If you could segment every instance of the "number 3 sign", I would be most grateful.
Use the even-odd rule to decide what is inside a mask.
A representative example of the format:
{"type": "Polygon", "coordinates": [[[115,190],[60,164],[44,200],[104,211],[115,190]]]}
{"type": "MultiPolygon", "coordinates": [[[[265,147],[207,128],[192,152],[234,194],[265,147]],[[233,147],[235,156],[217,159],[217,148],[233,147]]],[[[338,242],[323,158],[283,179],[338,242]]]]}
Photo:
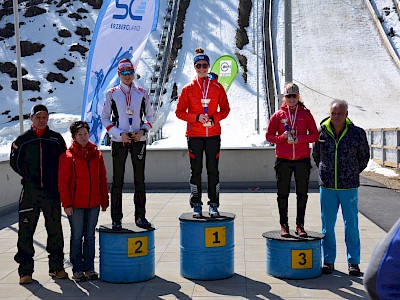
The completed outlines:
{"type": "Polygon", "coordinates": [[[309,250],[292,250],[292,269],[311,269],[312,267],[312,249],[307,249],[309,250]]]}

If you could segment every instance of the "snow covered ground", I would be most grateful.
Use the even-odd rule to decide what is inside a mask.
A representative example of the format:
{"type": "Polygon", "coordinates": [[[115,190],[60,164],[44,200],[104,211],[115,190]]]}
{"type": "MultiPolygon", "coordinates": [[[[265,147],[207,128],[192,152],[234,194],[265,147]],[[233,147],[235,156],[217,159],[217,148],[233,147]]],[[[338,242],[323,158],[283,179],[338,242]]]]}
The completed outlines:
{"type": "Polygon", "coordinates": [[[395,0],[390,1],[386,0],[373,0],[372,3],[378,13],[378,17],[380,17],[383,22],[382,23],[386,33],[389,33],[392,27],[394,31],[394,36],[390,37],[391,42],[393,43],[399,55],[400,43],[400,27],[399,16],[395,8],[394,1],[398,3],[399,8],[400,6],[400,0],[395,0]]]}
{"type": "MultiPolygon", "coordinates": [[[[292,1],[293,17],[293,78],[300,86],[302,97],[307,107],[311,109],[317,123],[329,113],[329,104],[333,98],[346,100],[349,104],[349,117],[355,124],[364,128],[400,127],[400,120],[397,108],[399,103],[400,89],[400,71],[391,58],[384,46],[363,0],[329,0],[325,1],[311,0],[292,1]]],[[[284,63],[283,52],[283,0],[278,7],[274,8],[279,17],[277,26],[278,30],[274,32],[275,41],[278,47],[275,55],[279,70],[283,69],[284,63]]]]}
{"type": "MultiPolygon", "coordinates": [[[[231,109],[229,116],[221,122],[222,129],[221,140],[222,147],[244,147],[261,146],[265,144],[265,130],[268,119],[266,106],[265,85],[262,79],[263,68],[260,66],[259,75],[260,93],[259,97],[260,105],[260,134],[256,134],[255,121],[257,117],[257,59],[251,42],[241,50],[235,49],[235,39],[238,15],[238,0],[230,0],[228,1],[209,1],[207,6],[201,1],[192,1],[187,11],[186,20],[194,20],[185,25],[182,42],[183,46],[179,53],[175,68],[171,76],[178,86],[178,92],[187,83],[193,79],[196,73],[193,67],[193,52],[198,47],[202,47],[210,57],[211,63],[224,54],[235,56],[236,51],[247,57],[248,69],[248,80],[246,84],[242,76],[243,70],[240,66],[238,75],[227,93],[231,109]],[[217,10],[220,14],[216,15],[217,10]]],[[[175,113],[176,101],[170,105],[170,111],[163,129],[163,135],[164,139],[154,143],[151,147],[187,147],[185,135],[186,123],[176,118],[175,113]]],[[[253,38],[253,22],[247,30],[249,38],[253,38]]],[[[262,65],[262,53],[260,48],[258,64],[262,65]]],[[[261,14],[259,14],[259,25],[261,22],[261,14]]],[[[261,32],[259,32],[259,39],[261,42],[261,32]]]]}
{"type": "MultiPolygon", "coordinates": [[[[302,99],[311,110],[317,122],[328,115],[329,103],[334,97],[349,101],[349,116],[355,124],[365,128],[384,127],[400,127],[397,109],[400,92],[400,72],[385,49],[363,0],[292,0],[293,18],[293,78],[300,86],[302,99]]],[[[176,82],[179,90],[196,75],[191,64],[195,47],[204,47],[213,62],[222,54],[235,55],[236,50],[248,58],[248,83],[244,82],[241,68],[228,93],[232,113],[222,123],[222,147],[252,147],[265,145],[264,130],[267,125],[264,82],[260,79],[260,134],[255,131],[257,100],[257,62],[261,67],[261,53],[258,61],[253,49],[255,17],[252,13],[247,31],[251,42],[239,51],[235,45],[239,0],[211,1],[200,1],[192,0],[187,12],[185,29],[183,35],[183,47],[180,51],[168,84],[163,107],[168,116],[163,131],[164,138],[149,147],[186,147],[185,123],[177,119],[174,112],[176,103],[169,100],[172,83],[176,82]]],[[[24,91],[24,114],[35,104],[26,100],[39,95],[43,97],[42,103],[47,104],[52,112],[50,126],[63,134],[69,144],[68,127],[72,120],[80,118],[87,59],[76,53],[71,56],[53,41],[55,29],[52,24],[56,24],[56,28],[66,28],[73,33],[76,26],[94,28],[97,10],[90,10],[88,16],[75,24],[50,13],[33,18],[19,20],[30,24],[21,27],[21,40],[39,41],[45,44],[45,63],[37,67],[39,54],[21,59],[24,67],[29,70],[29,78],[41,77],[50,70],[59,72],[52,63],[56,60],[65,57],[76,62],[76,67],[65,74],[74,84],[49,83],[42,87],[41,93],[24,91]],[[49,88],[56,91],[52,94],[47,93],[49,88]]],[[[154,31],[137,67],[137,73],[141,75],[138,83],[148,88],[160,33],[154,31]]],[[[280,73],[284,67],[283,46],[283,0],[274,6],[274,25],[273,38],[277,47],[273,57],[280,73]]],[[[0,159],[7,159],[11,142],[19,133],[19,125],[17,121],[6,123],[6,116],[0,114],[0,159]]],[[[8,75],[0,73],[0,84],[4,87],[1,91],[0,111],[12,110],[12,115],[18,115],[17,93],[10,88],[8,75]]],[[[0,42],[0,62],[15,61],[15,52],[9,49],[16,42],[11,38],[0,42]]],[[[70,13],[88,5],[74,0],[67,8],[70,13]]],[[[65,38],[65,46],[78,42],[88,47],[89,43],[80,41],[74,34],[71,38],[65,38]]],[[[166,2],[161,0],[161,4],[158,28],[162,26],[166,2]]],[[[13,21],[12,15],[3,17],[0,21],[0,28],[13,21]]],[[[377,6],[384,2],[392,2],[388,0],[375,0],[377,6]]],[[[281,73],[278,77],[279,84],[283,84],[283,78],[281,73]]],[[[30,121],[24,121],[25,130],[30,126],[30,121]]],[[[263,70],[260,66],[260,78],[263,70]]],[[[260,9],[262,1],[258,0],[260,9]]]]}
{"type": "MultiPolygon", "coordinates": [[[[22,67],[29,71],[25,78],[33,80],[38,80],[42,83],[40,92],[34,91],[23,91],[23,114],[29,113],[32,106],[39,103],[45,104],[49,109],[50,114],[49,126],[63,135],[69,145],[71,140],[68,129],[71,122],[81,118],[83,95],[84,91],[88,51],[85,56],[77,52],[68,52],[71,45],[76,44],[89,48],[91,36],[88,36],[87,41],[82,41],[79,36],[75,33],[77,26],[90,29],[92,35],[99,11],[80,1],[74,1],[65,4],[60,8],[53,4],[41,4],[37,6],[47,9],[48,13],[28,18],[23,17],[23,9],[19,13],[20,22],[25,24],[20,27],[20,41],[40,42],[45,45],[41,52],[21,58],[22,67]],[[74,68],[67,72],[59,71],[53,63],[62,58],[67,59],[75,64],[74,68]],[[61,73],[69,79],[66,83],[50,82],[45,79],[49,72],[61,73]],[[66,16],[84,8],[90,13],[79,13],[83,17],[79,22],[66,16]],[[59,38],[58,31],[62,29],[68,30],[73,36],[65,38],[59,38]],[[61,15],[55,12],[65,8],[67,12],[61,15]],[[40,97],[43,99],[32,103],[29,99],[40,97]],[[64,45],[55,42],[56,37],[64,45]],[[38,62],[43,59],[43,63],[38,62]],[[49,92],[50,88],[53,92],[49,92]]],[[[11,143],[20,134],[19,121],[9,122],[10,117],[18,116],[19,110],[17,92],[11,89],[11,80],[16,80],[7,74],[0,72],[0,84],[3,88],[0,92],[0,160],[8,160],[11,143]],[[7,115],[5,111],[10,111],[7,115]]],[[[150,86],[153,69],[154,59],[157,53],[159,40],[167,5],[167,1],[160,1],[160,11],[157,31],[152,33],[137,69],[137,74],[142,75],[136,82],[143,86],[150,86]]],[[[0,63],[11,61],[16,65],[16,51],[11,49],[15,44],[15,36],[0,41],[0,63]]],[[[14,23],[14,15],[7,15],[0,19],[0,28],[4,28],[7,23],[14,23]]],[[[28,120],[24,120],[24,129],[27,130],[32,123],[28,120]]],[[[19,7],[24,8],[27,3],[21,3],[19,7]]]]}

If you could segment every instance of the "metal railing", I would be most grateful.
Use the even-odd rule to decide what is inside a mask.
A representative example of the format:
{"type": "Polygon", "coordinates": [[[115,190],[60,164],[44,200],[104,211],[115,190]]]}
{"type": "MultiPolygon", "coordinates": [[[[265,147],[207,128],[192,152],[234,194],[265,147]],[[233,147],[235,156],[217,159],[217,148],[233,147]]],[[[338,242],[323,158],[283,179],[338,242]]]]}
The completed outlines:
{"type": "Polygon", "coordinates": [[[396,168],[400,168],[400,128],[375,128],[373,129],[367,129],[366,131],[369,145],[370,145],[371,158],[380,165],[385,166],[396,168]]]}
{"type": "Polygon", "coordinates": [[[154,111],[153,127],[149,135],[148,142],[150,144],[155,141],[162,138],[162,125],[166,119],[160,114],[160,109],[163,105],[162,96],[166,93],[165,84],[168,79],[168,68],[171,52],[177,19],[179,4],[180,0],[168,0],[167,12],[165,16],[160,39],[159,48],[156,58],[156,62],[153,75],[151,79],[151,83],[149,93],[154,111]]]}
{"type": "Polygon", "coordinates": [[[276,110],[275,105],[275,98],[277,93],[276,86],[274,69],[273,50],[271,30],[272,8],[272,0],[264,0],[263,3],[264,8],[263,11],[263,19],[264,25],[262,29],[263,31],[263,40],[264,60],[265,80],[267,92],[268,116],[268,120],[276,110]]]}
{"type": "Polygon", "coordinates": [[[400,21],[400,7],[399,0],[393,0],[394,6],[395,9],[399,19],[400,21]]]}

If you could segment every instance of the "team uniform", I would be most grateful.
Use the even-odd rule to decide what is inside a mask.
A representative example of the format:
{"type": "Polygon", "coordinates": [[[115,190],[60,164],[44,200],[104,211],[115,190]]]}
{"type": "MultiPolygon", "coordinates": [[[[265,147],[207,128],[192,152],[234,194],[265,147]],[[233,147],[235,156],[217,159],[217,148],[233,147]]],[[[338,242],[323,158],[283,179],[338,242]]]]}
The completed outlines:
{"type": "Polygon", "coordinates": [[[176,111],[176,117],[187,122],[187,128],[186,133],[188,144],[188,151],[190,159],[191,170],[190,185],[191,192],[190,201],[191,206],[202,206],[201,198],[202,192],[201,181],[201,177],[203,165],[203,152],[205,152],[208,181],[208,189],[209,205],[219,207],[219,173],[218,166],[220,153],[221,133],[220,121],[226,118],[230,112],[230,108],[227,96],[223,87],[218,81],[216,77],[209,74],[209,76],[202,78],[197,77],[191,82],[184,86],[178,100],[176,111]],[[202,102],[205,98],[209,99],[208,108],[208,114],[213,125],[209,127],[203,125],[198,119],[199,115],[205,112],[202,102]]]}
{"type": "Polygon", "coordinates": [[[280,224],[288,224],[288,199],[290,192],[290,184],[293,172],[296,183],[297,211],[296,224],[304,224],[304,220],[308,195],[308,189],[311,166],[310,155],[310,148],[309,143],[315,142],[318,138],[318,130],[314,119],[310,111],[303,106],[298,104],[294,107],[290,107],[284,102],[279,111],[275,112],[270,120],[266,134],[266,140],[272,143],[276,144],[276,156],[275,167],[278,193],[277,194],[277,199],[280,216],[280,224]],[[293,137],[297,138],[298,143],[294,144],[289,144],[283,134],[286,130],[285,123],[289,123],[293,137]]]}
{"type": "Polygon", "coordinates": [[[111,194],[111,215],[113,222],[121,222],[123,216],[122,211],[122,190],[124,182],[125,164],[128,154],[130,154],[134,171],[134,181],[135,191],[134,195],[135,213],[135,220],[145,216],[145,206],[146,202],[145,185],[145,177],[144,172],[145,168],[146,146],[146,135],[144,135],[140,141],[124,145],[121,141],[121,136],[122,132],[135,132],[141,130],[147,132],[151,129],[153,120],[153,111],[147,91],[141,87],[137,87],[132,81],[131,87],[121,82],[120,85],[112,88],[107,91],[101,118],[103,125],[111,136],[112,144],[113,172],[113,180],[111,194]]]}

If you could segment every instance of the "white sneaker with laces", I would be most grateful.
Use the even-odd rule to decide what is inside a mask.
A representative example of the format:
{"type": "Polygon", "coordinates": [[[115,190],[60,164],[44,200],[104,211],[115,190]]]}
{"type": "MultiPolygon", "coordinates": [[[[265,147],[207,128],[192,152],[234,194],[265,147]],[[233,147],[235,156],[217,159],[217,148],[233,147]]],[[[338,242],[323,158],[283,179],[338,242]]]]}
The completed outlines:
{"type": "Polygon", "coordinates": [[[194,206],[193,209],[193,217],[196,218],[201,218],[202,216],[202,207],[201,205],[199,206],[194,206]]]}
{"type": "Polygon", "coordinates": [[[218,210],[217,206],[212,206],[210,205],[209,209],[209,213],[211,218],[219,217],[220,215],[218,211],[218,210]]]}

